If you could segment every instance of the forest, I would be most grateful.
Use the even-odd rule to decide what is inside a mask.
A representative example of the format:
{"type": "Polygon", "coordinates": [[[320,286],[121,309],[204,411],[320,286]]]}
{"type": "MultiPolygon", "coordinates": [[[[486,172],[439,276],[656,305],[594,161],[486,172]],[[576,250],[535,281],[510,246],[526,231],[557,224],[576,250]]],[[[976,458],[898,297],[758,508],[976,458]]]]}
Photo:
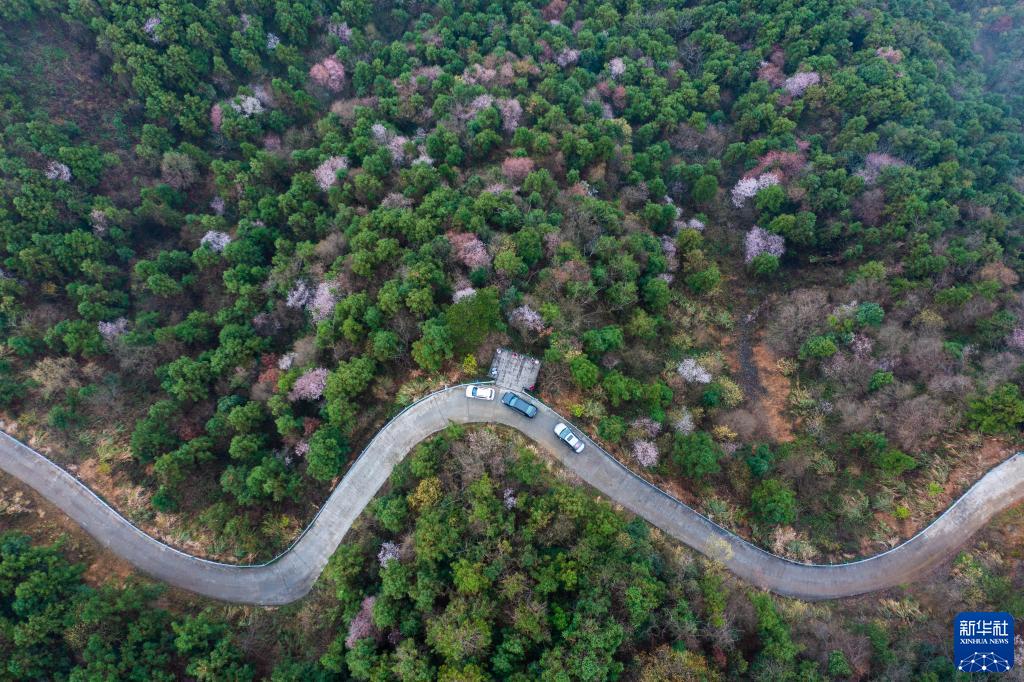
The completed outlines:
{"type": "MultiPolygon", "coordinates": [[[[1007,0],[662,0],[503,0],[14,0],[0,3],[0,408],[6,432],[37,444],[147,532],[189,552],[232,563],[268,560],[290,544],[374,433],[405,406],[440,386],[481,379],[499,345],[542,359],[537,397],[569,416],[627,466],[734,532],[773,552],[806,562],[850,561],[888,549],[926,525],[987,469],[1024,447],[1024,7],[1007,0]]],[[[170,594],[143,580],[90,584],[76,552],[20,529],[0,539],[0,679],[765,679],[953,678],[941,632],[908,627],[951,614],[930,586],[850,603],[804,606],[747,587],[550,469],[543,456],[505,432],[474,428],[422,444],[397,472],[305,604],[262,615],[170,594]],[[254,624],[284,633],[274,647],[255,647],[254,624]]],[[[945,568],[961,605],[998,607],[1024,619],[1024,544],[1019,509],[1004,518],[1005,554],[978,542],[945,568]]],[[[0,531],[18,527],[25,510],[0,499],[0,531]]]]}

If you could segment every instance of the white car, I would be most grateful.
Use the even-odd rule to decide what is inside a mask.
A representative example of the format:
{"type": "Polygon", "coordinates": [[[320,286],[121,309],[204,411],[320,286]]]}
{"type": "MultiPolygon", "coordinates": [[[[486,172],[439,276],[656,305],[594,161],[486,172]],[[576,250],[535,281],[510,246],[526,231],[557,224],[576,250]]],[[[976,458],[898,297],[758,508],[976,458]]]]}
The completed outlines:
{"type": "Polygon", "coordinates": [[[554,427],[554,431],[558,438],[564,442],[577,453],[583,452],[585,446],[583,442],[572,432],[572,430],[563,423],[559,423],[554,427]]]}
{"type": "Polygon", "coordinates": [[[466,388],[466,397],[484,400],[493,400],[495,397],[495,390],[491,387],[475,385],[471,385],[466,388]]]}

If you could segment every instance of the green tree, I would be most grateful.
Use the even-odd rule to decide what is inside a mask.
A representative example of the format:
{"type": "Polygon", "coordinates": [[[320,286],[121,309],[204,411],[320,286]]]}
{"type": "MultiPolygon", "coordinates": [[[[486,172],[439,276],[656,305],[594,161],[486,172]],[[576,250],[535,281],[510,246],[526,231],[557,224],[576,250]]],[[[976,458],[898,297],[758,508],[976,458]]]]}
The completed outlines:
{"type": "Polygon", "coordinates": [[[707,476],[719,473],[721,469],[718,462],[724,453],[707,432],[697,431],[690,434],[676,434],[673,442],[672,461],[688,478],[701,483],[707,476]]]}
{"type": "Polygon", "coordinates": [[[713,175],[706,174],[699,177],[694,184],[692,192],[692,197],[694,202],[700,204],[707,204],[716,198],[719,188],[717,180],[713,175]]]}
{"type": "Polygon", "coordinates": [[[320,481],[328,481],[339,474],[349,452],[348,441],[337,427],[326,426],[315,432],[308,442],[309,448],[306,456],[307,462],[307,474],[320,481]]]}
{"type": "Polygon", "coordinates": [[[778,479],[767,479],[758,484],[754,489],[751,495],[751,510],[755,517],[762,523],[776,525],[786,525],[794,522],[797,514],[797,506],[795,493],[782,481],[778,479]]]}
{"type": "Polygon", "coordinates": [[[599,370],[597,366],[589,360],[586,356],[580,355],[573,359],[570,363],[570,372],[574,380],[579,387],[585,390],[593,387],[599,382],[599,370]]]}
{"type": "Polygon", "coordinates": [[[444,361],[451,359],[454,354],[455,343],[450,330],[441,319],[433,319],[425,322],[421,325],[422,337],[412,344],[412,357],[420,367],[428,371],[439,371],[444,361]]]}

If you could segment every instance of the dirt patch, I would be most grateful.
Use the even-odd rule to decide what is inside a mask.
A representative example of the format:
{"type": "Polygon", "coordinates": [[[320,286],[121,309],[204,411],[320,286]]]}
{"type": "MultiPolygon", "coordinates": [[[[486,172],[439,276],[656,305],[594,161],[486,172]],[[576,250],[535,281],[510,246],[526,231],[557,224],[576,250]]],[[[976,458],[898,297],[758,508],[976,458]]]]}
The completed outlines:
{"type": "Polygon", "coordinates": [[[658,487],[685,504],[695,509],[700,509],[700,498],[693,492],[682,487],[679,482],[668,479],[661,479],[654,482],[658,487]]]}
{"type": "Polygon", "coordinates": [[[775,442],[788,442],[794,439],[793,424],[786,414],[791,381],[778,369],[778,356],[764,343],[760,334],[749,336],[742,332],[734,336],[726,336],[718,341],[724,353],[727,365],[743,390],[746,401],[746,408],[754,415],[766,437],[775,442]]]}
{"type": "Polygon", "coordinates": [[[960,496],[966,488],[974,484],[988,471],[1005,460],[1016,451],[1015,447],[997,438],[985,438],[979,447],[966,443],[962,444],[958,443],[951,446],[951,450],[957,453],[959,457],[952,470],[944,487],[943,501],[949,503],[954,498],[960,496]]]}
{"type": "Polygon", "coordinates": [[[757,399],[758,414],[762,419],[773,439],[777,442],[788,442],[794,439],[791,422],[785,415],[790,388],[790,380],[778,369],[778,359],[763,341],[752,347],[752,359],[758,373],[763,392],[757,399]]]}

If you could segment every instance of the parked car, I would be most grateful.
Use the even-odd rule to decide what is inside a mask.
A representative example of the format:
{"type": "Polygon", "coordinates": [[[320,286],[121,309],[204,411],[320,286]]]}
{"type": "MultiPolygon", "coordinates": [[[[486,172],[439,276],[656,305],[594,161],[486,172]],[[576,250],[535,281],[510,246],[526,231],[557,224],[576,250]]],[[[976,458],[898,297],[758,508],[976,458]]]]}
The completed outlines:
{"type": "Polygon", "coordinates": [[[467,398],[472,398],[484,400],[493,400],[495,396],[495,389],[487,386],[471,385],[473,386],[467,386],[465,394],[467,398]]]}
{"type": "Polygon", "coordinates": [[[581,439],[574,434],[570,428],[563,423],[559,423],[554,427],[554,431],[558,438],[564,442],[577,453],[583,452],[585,446],[581,439]]]}
{"type": "Polygon", "coordinates": [[[538,413],[538,408],[531,403],[521,398],[513,392],[505,392],[502,398],[502,403],[519,412],[529,418],[533,418],[538,413]]]}

